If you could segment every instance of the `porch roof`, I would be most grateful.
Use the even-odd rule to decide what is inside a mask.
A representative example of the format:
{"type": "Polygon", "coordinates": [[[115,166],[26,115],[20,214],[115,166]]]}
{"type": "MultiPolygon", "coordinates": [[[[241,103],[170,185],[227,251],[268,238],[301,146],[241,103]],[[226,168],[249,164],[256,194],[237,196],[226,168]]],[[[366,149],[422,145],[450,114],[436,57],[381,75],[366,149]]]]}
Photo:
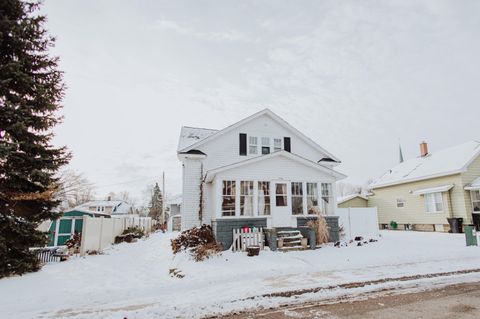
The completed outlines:
{"type": "Polygon", "coordinates": [[[448,184],[446,185],[442,185],[434,187],[428,188],[418,189],[410,192],[414,195],[421,195],[440,192],[445,192],[449,190],[455,186],[452,184],[448,184]]]}
{"type": "Polygon", "coordinates": [[[465,190],[480,190],[480,177],[477,178],[471,183],[465,187],[465,190]]]}
{"type": "Polygon", "coordinates": [[[301,164],[331,175],[337,179],[343,179],[347,176],[334,170],[329,167],[313,162],[295,154],[282,150],[279,151],[267,155],[263,155],[221,167],[207,171],[206,174],[206,182],[211,182],[215,178],[216,174],[232,169],[255,163],[281,156],[297,162],[301,164]]]}

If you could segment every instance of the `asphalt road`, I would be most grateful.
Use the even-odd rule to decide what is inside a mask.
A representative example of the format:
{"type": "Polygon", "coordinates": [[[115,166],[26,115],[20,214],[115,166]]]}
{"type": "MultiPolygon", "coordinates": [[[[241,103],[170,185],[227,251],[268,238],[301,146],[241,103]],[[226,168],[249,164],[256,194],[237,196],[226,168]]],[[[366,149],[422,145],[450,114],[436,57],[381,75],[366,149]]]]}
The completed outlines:
{"type": "Polygon", "coordinates": [[[341,318],[404,319],[430,318],[441,319],[453,318],[458,319],[480,319],[480,283],[472,283],[470,284],[461,284],[449,286],[439,289],[423,292],[375,297],[368,300],[345,302],[327,305],[315,304],[298,305],[254,313],[249,313],[225,317],[230,319],[251,318],[273,319],[310,318],[326,319],[341,318]]]}

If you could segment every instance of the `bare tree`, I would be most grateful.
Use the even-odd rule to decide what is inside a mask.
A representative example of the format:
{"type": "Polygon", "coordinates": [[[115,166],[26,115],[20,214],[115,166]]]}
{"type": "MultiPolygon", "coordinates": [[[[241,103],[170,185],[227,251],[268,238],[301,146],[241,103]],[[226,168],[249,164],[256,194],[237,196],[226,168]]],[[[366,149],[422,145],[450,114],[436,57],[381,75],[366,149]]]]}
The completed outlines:
{"type": "Polygon", "coordinates": [[[80,205],[93,199],[95,194],[94,195],[93,185],[88,179],[83,176],[83,174],[77,173],[74,170],[68,169],[61,172],[60,175],[59,185],[55,194],[56,198],[62,201],[61,202],[60,209],[63,210],[80,205]]]}

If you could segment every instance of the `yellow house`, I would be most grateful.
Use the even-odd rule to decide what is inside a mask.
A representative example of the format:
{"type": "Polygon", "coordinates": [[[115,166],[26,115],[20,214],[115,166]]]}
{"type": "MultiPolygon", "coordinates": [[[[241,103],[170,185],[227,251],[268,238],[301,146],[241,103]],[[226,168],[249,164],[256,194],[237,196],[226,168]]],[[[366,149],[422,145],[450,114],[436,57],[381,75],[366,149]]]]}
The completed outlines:
{"type": "Polygon", "coordinates": [[[364,207],[368,207],[368,199],[367,197],[360,194],[353,194],[349,195],[340,197],[337,197],[337,207],[340,208],[345,208],[364,207]]]}
{"type": "Polygon", "coordinates": [[[371,192],[368,199],[368,207],[377,207],[380,228],[388,228],[392,221],[398,225],[398,229],[408,229],[428,231],[446,231],[450,230],[448,219],[461,218],[463,224],[475,224],[478,231],[480,227],[480,141],[471,141],[466,143],[438,151],[429,154],[427,145],[424,141],[420,146],[420,156],[403,162],[390,170],[370,185],[371,192]]]}

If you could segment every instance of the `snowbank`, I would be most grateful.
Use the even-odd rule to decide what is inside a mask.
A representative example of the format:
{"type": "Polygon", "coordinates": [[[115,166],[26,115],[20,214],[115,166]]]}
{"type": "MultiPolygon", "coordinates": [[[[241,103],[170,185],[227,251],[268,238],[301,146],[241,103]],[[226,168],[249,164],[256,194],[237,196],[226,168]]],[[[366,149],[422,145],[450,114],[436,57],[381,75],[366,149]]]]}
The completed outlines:
{"type": "MultiPolygon", "coordinates": [[[[464,236],[460,234],[401,232],[383,231],[380,241],[359,247],[353,246],[338,248],[330,246],[313,251],[301,251],[289,253],[262,251],[259,257],[250,258],[241,253],[225,252],[220,256],[196,264],[185,254],[172,256],[169,239],[176,235],[156,233],[145,239],[133,244],[120,244],[109,249],[102,255],[74,259],[67,262],[49,264],[37,273],[0,280],[0,313],[7,318],[53,317],[58,318],[146,318],[199,317],[207,314],[224,312],[228,310],[272,305],[282,302],[282,298],[264,300],[247,298],[268,293],[362,281],[382,278],[477,268],[480,261],[480,247],[465,247],[464,236]],[[182,279],[169,277],[170,268],[177,268],[186,276],[182,279]]],[[[369,288],[361,288],[357,292],[364,292],[369,288]]]]}

